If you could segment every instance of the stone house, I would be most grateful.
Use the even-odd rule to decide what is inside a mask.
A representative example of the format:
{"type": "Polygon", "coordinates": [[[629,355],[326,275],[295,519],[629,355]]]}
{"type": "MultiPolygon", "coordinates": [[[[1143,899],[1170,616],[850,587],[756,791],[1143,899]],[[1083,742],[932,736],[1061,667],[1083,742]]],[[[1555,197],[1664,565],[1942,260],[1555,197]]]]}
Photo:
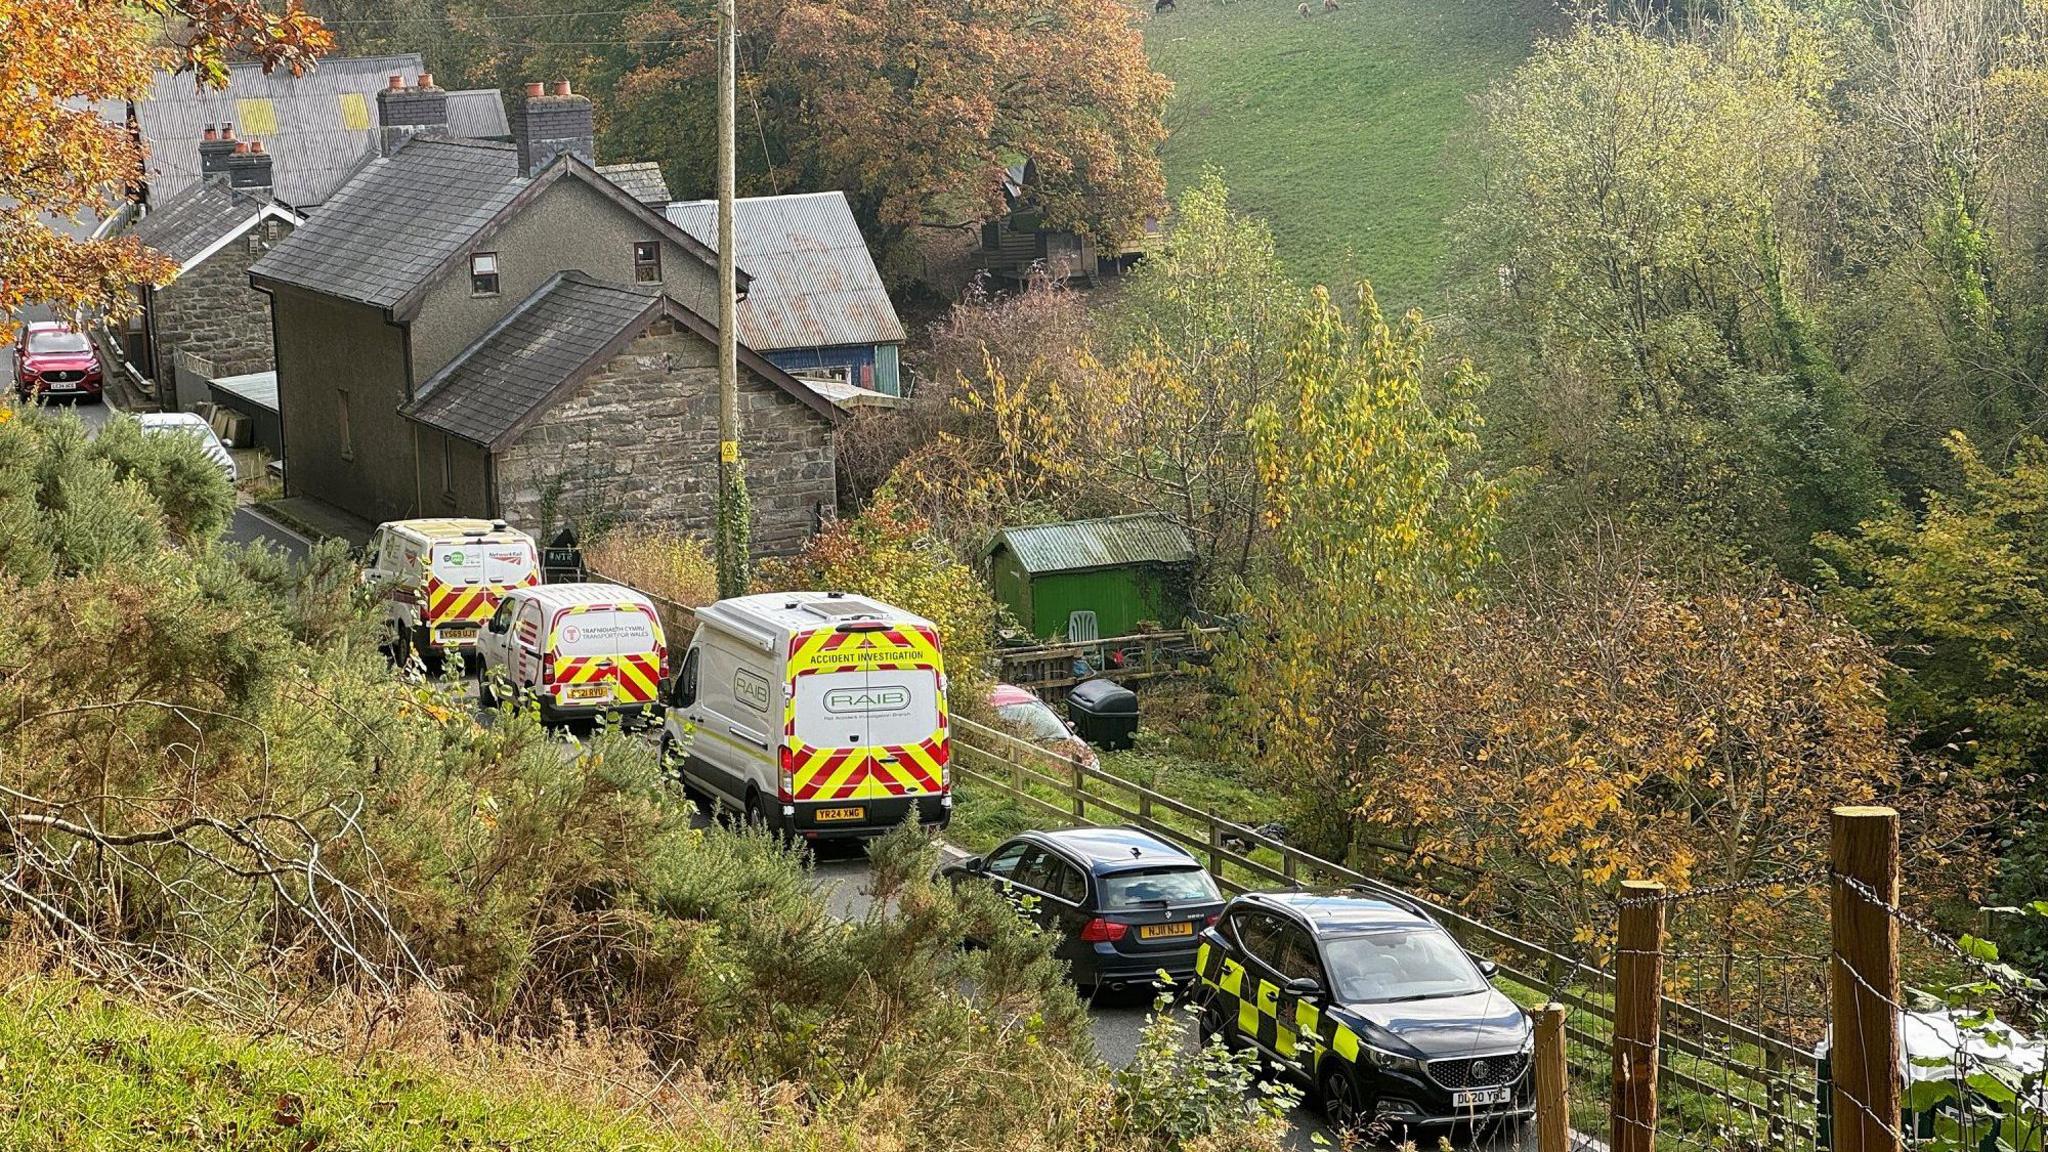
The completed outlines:
{"type": "MultiPolygon", "coordinates": [[[[567,271],[550,279],[424,384],[402,413],[421,427],[482,451],[441,456],[443,469],[427,478],[428,507],[501,516],[514,523],[547,530],[562,522],[593,524],[622,518],[662,522],[707,537],[714,528],[717,485],[718,411],[715,323],[669,297],[567,271]]],[[[786,553],[799,547],[835,509],[834,409],[828,401],[743,345],[740,354],[743,440],[757,551],[786,553]]]]}
{"type": "Polygon", "coordinates": [[[161,286],[141,286],[141,338],[138,351],[143,371],[157,380],[165,407],[175,409],[204,398],[204,389],[194,376],[262,371],[272,364],[268,299],[248,285],[247,274],[254,262],[304,221],[300,216],[272,199],[273,158],[259,141],[239,141],[210,127],[200,147],[205,179],[145,215],[130,234],[176,263],[173,279],[161,286]],[[178,364],[186,365],[181,396],[178,364]]]}
{"type": "MultiPolygon", "coordinates": [[[[427,130],[397,141],[337,190],[310,220],[253,265],[248,279],[271,298],[286,492],[322,500],[370,521],[441,514],[504,516],[537,533],[552,532],[563,518],[601,511],[606,519],[705,526],[713,493],[698,480],[716,461],[715,388],[706,393],[704,370],[715,344],[716,272],[713,252],[593,166],[593,108],[560,82],[551,95],[532,84],[512,112],[512,143],[452,139],[427,130]]],[[[749,398],[747,448],[757,550],[792,549],[835,510],[831,406],[749,350],[742,354],[749,398]]]]}

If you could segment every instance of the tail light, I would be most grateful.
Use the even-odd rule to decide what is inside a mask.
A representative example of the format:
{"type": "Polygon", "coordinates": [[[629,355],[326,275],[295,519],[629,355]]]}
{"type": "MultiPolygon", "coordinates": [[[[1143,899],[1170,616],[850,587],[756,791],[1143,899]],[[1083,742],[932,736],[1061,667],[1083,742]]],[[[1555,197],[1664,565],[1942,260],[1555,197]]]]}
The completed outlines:
{"type": "Polygon", "coordinates": [[[778,799],[785,804],[794,802],[794,751],[789,745],[785,744],[780,748],[780,771],[778,789],[778,799]]]}
{"type": "Polygon", "coordinates": [[[554,652],[550,651],[543,656],[542,684],[546,686],[546,690],[552,690],[555,684],[556,668],[556,658],[554,652]]]}
{"type": "Polygon", "coordinates": [[[1090,943],[1113,943],[1121,940],[1129,933],[1127,925],[1098,917],[1089,921],[1080,932],[1080,940],[1090,943]]]}
{"type": "Polygon", "coordinates": [[[934,758],[939,768],[939,784],[941,792],[950,790],[951,777],[950,760],[950,740],[942,740],[936,744],[934,758]]]}

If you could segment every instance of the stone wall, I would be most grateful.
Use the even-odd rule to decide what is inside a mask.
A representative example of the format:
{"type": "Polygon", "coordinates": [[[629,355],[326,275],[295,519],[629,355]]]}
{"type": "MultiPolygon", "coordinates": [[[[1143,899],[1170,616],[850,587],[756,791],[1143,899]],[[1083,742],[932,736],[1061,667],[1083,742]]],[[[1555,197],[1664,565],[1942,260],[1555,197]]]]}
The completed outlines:
{"type": "Polygon", "coordinates": [[[186,408],[207,398],[204,381],[175,379],[173,352],[180,350],[209,362],[220,377],[263,371],[275,367],[269,299],[249,285],[248,268],[265,248],[250,252],[249,236],[276,230],[270,245],[290,234],[291,226],[285,221],[265,220],[153,294],[152,314],[155,343],[151,355],[159,385],[173,390],[177,406],[186,408]]]}
{"type": "MultiPolygon", "coordinates": [[[[593,374],[497,457],[498,514],[537,535],[550,535],[563,523],[661,523],[708,538],[715,522],[718,441],[715,349],[705,340],[664,320],[593,374]]],[[[799,549],[815,531],[821,516],[837,515],[833,424],[824,416],[742,366],[741,389],[743,441],[753,514],[752,533],[755,554],[785,554],[799,549]]]]}

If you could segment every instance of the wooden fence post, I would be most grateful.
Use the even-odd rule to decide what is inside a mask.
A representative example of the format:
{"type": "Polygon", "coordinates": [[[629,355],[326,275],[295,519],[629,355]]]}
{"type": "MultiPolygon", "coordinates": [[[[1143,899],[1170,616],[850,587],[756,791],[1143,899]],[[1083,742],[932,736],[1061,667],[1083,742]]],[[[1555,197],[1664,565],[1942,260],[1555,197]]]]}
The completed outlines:
{"type": "Polygon", "coordinates": [[[1552,1001],[1535,1012],[1534,1067],[1538,1152],[1569,1152],[1571,1139],[1567,1086],[1568,1079],[1564,1005],[1552,1001]]]}
{"type": "Polygon", "coordinates": [[[1210,868],[1210,873],[1220,881],[1223,877],[1222,832],[1221,825],[1211,816],[1208,821],[1210,868]]]}
{"type": "Polygon", "coordinates": [[[1662,948],[1665,918],[1664,885],[1653,881],[1627,881],[1622,886],[1617,946],[1612,1054],[1612,1084],[1610,1138],[1611,1152],[1653,1152],[1658,1110],[1657,1091],[1662,992],[1662,948]]]}
{"type": "Polygon", "coordinates": [[[1899,878],[1898,816],[1887,807],[1837,807],[1831,813],[1831,925],[1833,956],[1830,967],[1831,1004],[1832,1152],[1896,1152],[1901,1146],[1898,925],[1891,912],[1898,902],[1899,878]]]}
{"type": "Polygon", "coordinates": [[[1084,766],[1078,757],[1071,757],[1070,761],[1073,786],[1072,810],[1074,819],[1077,824],[1086,824],[1086,779],[1084,766]]]}

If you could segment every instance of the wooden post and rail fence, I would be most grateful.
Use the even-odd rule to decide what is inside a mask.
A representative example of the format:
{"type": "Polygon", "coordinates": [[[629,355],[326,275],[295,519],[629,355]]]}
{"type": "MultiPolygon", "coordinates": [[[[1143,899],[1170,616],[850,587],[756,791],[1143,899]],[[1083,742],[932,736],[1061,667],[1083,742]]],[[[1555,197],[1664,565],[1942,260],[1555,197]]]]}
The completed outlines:
{"type": "MultiPolygon", "coordinates": [[[[1571,1147],[1568,1080],[1572,1072],[1591,1082],[1606,1077],[1610,1095],[1609,1143],[1614,1152],[1655,1152],[1661,1084],[1700,1096],[1764,1120],[1757,1148],[1821,1148],[1815,1109],[1820,1061],[1809,1047],[1663,996],[1666,896],[1661,883],[1625,882],[1619,907],[1615,970],[1611,973],[1191,805],[964,717],[952,719],[954,772],[973,791],[988,789],[1063,824],[1088,825],[1107,817],[1151,831],[1205,860],[1220,886],[1233,894],[1271,885],[1338,884],[1401,895],[1422,905],[1469,950],[1496,962],[1502,975],[1530,990],[1546,991],[1551,1001],[1535,1009],[1534,1075],[1540,1152],[1564,1152],[1571,1147]],[[1587,1054],[1606,1051],[1604,1066],[1587,1054]]],[[[1831,963],[1831,1152],[1901,1152],[1902,1075],[1899,1033],[1898,818],[1889,808],[1845,807],[1831,813],[1831,963]]],[[[694,612],[687,606],[652,596],[674,648],[694,629],[694,612]]],[[[1159,645],[1188,640],[1186,633],[1161,633],[1159,645]]]]}
{"type": "MultiPolygon", "coordinates": [[[[1609,1086],[1611,1145],[1618,1152],[1654,1152],[1661,1089],[1679,1090],[1759,1119],[1758,1147],[1815,1149],[1820,1135],[1815,1109],[1820,1060],[1806,1044],[1745,1025],[1663,995],[1666,895],[1661,883],[1627,883],[1621,899],[1613,973],[1482,923],[1469,916],[1070,757],[1062,756],[958,716],[953,721],[953,766],[968,791],[990,790],[1065,825],[1120,823],[1146,829],[1202,858],[1226,892],[1310,884],[1338,884],[1402,895],[1423,905],[1466,948],[1497,963],[1503,976],[1554,1001],[1533,1011],[1538,1027],[1535,1067],[1539,1106],[1554,1131],[1565,1132],[1566,1072],[1609,1086]]],[[[1840,1037],[1897,1037],[1897,929],[1887,908],[1873,908],[1839,878],[1834,881],[1834,1017],[1840,1037]]],[[[1898,1116],[1900,1064],[1894,1038],[1887,1047],[1835,1048],[1833,1152],[1879,1152],[1897,1148],[1895,1121],[1890,1144],[1872,1116],[1898,1116]],[[1852,1133],[1841,1121],[1852,1113],[1865,1121],[1852,1133]],[[1858,1074],[1843,1079],[1850,1062],[1858,1074]]],[[[1886,809],[1840,809],[1834,816],[1834,869],[1895,900],[1898,875],[1896,817],[1886,809]]],[[[1562,1149],[1540,1135],[1543,1152],[1562,1149]]]]}

